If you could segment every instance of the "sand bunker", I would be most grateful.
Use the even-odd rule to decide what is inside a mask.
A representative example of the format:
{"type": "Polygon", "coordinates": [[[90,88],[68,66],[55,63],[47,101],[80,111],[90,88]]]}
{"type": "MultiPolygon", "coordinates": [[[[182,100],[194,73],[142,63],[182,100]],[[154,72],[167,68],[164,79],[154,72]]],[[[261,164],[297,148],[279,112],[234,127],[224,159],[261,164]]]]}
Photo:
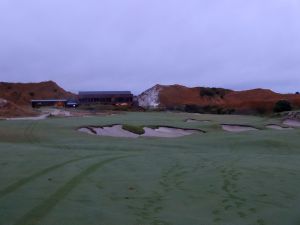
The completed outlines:
{"type": "Polygon", "coordinates": [[[90,128],[79,128],[78,131],[93,135],[95,135],[96,134],[94,130],[93,129],[89,127],[90,128]]]}
{"type": "Polygon", "coordinates": [[[222,129],[229,132],[241,132],[250,131],[259,130],[255,128],[250,126],[240,125],[224,125],[226,124],[222,125],[222,129]]]}
{"type": "Polygon", "coordinates": [[[196,133],[198,133],[198,131],[192,130],[187,130],[175,128],[161,127],[154,129],[145,127],[144,130],[146,132],[142,135],[140,136],[151,137],[158,137],[173,138],[185,136],[190,135],[196,133]]]}
{"type": "Polygon", "coordinates": [[[122,129],[122,125],[113,125],[115,126],[107,127],[92,127],[82,128],[78,129],[78,131],[94,135],[104,136],[117,137],[121,137],[136,138],[140,136],[138,135],[133,133],[122,129]]]}
{"type": "Polygon", "coordinates": [[[113,125],[115,126],[99,127],[90,127],[82,128],[78,129],[78,131],[94,135],[104,136],[115,137],[138,138],[136,137],[154,137],[173,138],[180,137],[190,135],[196,133],[200,133],[200,131],[196,130],[183,129],[177,128],[164,127],[154,128],[156,129],[145,127],[144,129],[145,133],[141,135],[136,134],[123,129],[121,125],[113,125]]]}
{"type": "Polygon", "coordinates": [[[300,127],[300,121],[298,120],[291,119],[287,119],[283,121],[283,124],[288,126],[295,127],[300,127]]]}
{"type": "Polygon", "coordinates": [[[102,136],[119,137],[137,138],[139,135],[133,133],[122,129],[122,125],[115,125],[111,127],[95,128],[92,129],[96,132],[96,135],[102,136]]]}
{"type": "Polygon", "coordinates": [[[269,124],[271,125],[267,125],[266,128],[277,130],[290,130],[294,128],[289,127],[284,127],[274,124],[269,124]]]}

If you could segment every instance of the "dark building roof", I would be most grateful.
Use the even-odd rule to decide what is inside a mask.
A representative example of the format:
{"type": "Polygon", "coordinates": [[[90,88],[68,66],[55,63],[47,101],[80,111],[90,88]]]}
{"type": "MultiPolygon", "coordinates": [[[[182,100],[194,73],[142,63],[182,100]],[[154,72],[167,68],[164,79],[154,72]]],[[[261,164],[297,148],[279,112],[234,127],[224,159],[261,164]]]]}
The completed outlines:
{"type": "Polygon", "coordinates": [[[79,95],[131,95],[131,92],[129,91],[81,91],[80,90],[79,95]]]}

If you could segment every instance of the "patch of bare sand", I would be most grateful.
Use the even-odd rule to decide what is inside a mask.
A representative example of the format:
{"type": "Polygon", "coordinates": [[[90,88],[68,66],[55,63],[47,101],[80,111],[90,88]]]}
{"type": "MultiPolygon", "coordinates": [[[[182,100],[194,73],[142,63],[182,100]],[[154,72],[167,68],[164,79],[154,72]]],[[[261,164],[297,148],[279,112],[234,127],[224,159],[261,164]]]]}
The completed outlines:
{"type": "Polygon", "coordinates": [[[300,121],[299,120],[291,119],[287,119],[283,121],[283,124],[288,126],[295,127],[300,127],[300,121]]]}
{"type": "Polygon", "coordinates": [[[136,138],[140,135],[138,135],[133,133],[125,130],[122,127],[122,125],[115,125],[111,127],[95,128],[93,128],[97,135],[104,136],[119,137],[136,138]]]}
{"type": "Polygon", "coordinates": [[[267,125],[266,128],[277,130],[290,130],[294,128],[288,127],[283,127],[279,125],[273,124],[269,124],[271,125],[267,125]]]}
{"type": "Polygon", "coordinates": [[[95,135],[95,134],[92,130],[92,128],[79,128],[78,131],[86,133],[91,135],[95,135]]]}
{"type": "Polygon", "coordinates": [[[250,126],[238,125],[227,125],[223,124],[222,127],[223,130],[230,132],[241,132],[252,131],[259,130],[255,128],[250,126]]]}
{"type": "Polygon", "coordinates": [[[156,129],[145,127],[144,129],[145,133],[142,135],[140,136],[149,137],[158,137],[173,138],[185,136],[189,135],[200,132],[193,130],[188,130],[176,128],[162,127],[160,127],[156,129]]]}

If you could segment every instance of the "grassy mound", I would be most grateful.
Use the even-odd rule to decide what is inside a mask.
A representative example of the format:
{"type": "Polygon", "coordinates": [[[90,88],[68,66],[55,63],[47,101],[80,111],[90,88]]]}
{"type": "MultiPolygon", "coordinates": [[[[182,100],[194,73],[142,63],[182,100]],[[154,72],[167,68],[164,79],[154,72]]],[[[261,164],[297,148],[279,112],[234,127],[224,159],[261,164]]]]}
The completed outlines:
{"type": "Polygon", "coordinates": [[[135,134],[141,135],[145,133],[144,128],[143,130],[143,126],[137,126],[125,124],[125,125],[122,126],[122,129],[126,130],[135,134]]]}

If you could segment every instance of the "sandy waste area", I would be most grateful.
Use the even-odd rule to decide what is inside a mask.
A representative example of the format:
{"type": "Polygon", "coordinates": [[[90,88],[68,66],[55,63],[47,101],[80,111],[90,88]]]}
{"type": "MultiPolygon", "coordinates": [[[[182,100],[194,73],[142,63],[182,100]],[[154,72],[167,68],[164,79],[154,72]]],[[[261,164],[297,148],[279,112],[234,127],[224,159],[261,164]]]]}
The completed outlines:
{"type": "Polygon", "coordinates": [[[188,130],[176,128],[162,127],[160,127],[156,129],[145,127],[144,129],[145,133],[141,135],[139,135],[123,129],[121,125],[113,125],[115,126],[98,128],[94,127],[82,128],[78,129],[78,131],[90,134],[102,136],[119,137],[135,138],[140,137],[156,137],[173,138],[185,136],[201,132],[194,130],[188,130]]]}

